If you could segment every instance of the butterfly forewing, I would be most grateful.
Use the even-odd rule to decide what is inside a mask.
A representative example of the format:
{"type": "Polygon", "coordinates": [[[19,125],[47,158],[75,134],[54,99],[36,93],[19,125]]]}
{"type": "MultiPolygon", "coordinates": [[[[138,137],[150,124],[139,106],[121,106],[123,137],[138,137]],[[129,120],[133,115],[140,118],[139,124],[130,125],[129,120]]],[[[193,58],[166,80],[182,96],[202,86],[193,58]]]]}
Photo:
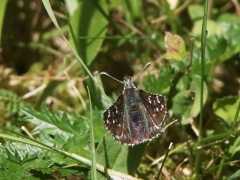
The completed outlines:
{"type": "Polygon", "coordinates": [[[147,111],[149,116],[150,126],[151,127],[155,127],[157,130],[159,127],[159,133],[163,131],[164,129],[165,122],[164,121],[167,111],[166,105],[165,102],[164,97],[160,95],[151,93],[148,93],[140,89],[139,92],[139,94],[143,104],[147,111]]]}

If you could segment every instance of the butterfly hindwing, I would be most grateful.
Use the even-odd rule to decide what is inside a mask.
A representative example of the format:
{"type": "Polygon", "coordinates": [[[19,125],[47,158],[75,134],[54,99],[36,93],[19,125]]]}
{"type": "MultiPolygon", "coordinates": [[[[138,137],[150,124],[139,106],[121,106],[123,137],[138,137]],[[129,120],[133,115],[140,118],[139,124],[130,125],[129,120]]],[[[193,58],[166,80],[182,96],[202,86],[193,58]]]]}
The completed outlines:
{"type": "Polygon", "coordinates": [[[124,111],[124,100],[123,95],[120,95],[115,103],[106,110],[103,114],[104,121],[105,125],[108,130],[113,136],[115,139],[116,140],[123,144],[127,144],[128,140],[126,140],[126,137],[129,133],[128,127],[125,120],[127,115],[124,111]]]}

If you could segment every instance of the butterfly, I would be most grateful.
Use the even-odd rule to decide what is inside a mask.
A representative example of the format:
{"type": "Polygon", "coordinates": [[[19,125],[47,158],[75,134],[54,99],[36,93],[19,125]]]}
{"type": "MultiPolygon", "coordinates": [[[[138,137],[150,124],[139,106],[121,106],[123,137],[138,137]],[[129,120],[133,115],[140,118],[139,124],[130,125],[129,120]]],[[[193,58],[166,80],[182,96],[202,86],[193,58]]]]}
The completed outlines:
{"type": "MultiPolygon", "coordinates": [[[[167,109],[164,97],[162,95],[150,93],[140,89],[137,89],[134,83],[136,77],[133,81],[131,77],[125,77],[123,81],[120,81],[112,77],[114,79],[122,83],[123,85],[123,90],[121,95],[117,98],[116,102],[111,105],[103,114],[104,123],[107,129],[111,134],[114,138],[114,139],[122,144],[132,146],[145,142],[150,141],[154,138],[156,138],[160,133],[164,132],[165,124],[165,118],[167,113],[167,109]]],[[[106,75],[111,76],[106,73],[100,73],[106,75]]],[[[143,69],[148,65],[147,63],[143,69]]],[[[138,75],[143,71],[142,70],[138,75]]]]}

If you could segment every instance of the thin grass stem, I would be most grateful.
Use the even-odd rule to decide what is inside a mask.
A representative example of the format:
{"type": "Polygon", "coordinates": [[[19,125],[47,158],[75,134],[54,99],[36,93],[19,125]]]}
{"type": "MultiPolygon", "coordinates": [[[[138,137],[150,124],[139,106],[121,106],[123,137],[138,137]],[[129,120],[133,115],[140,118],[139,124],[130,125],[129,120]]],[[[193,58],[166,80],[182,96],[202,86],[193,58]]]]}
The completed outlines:
{"type": "Polygon", "coordinates": [[[201,79],[200,98],[200,106],[201,110],[200,111],[199,128],[198,144],[196,150],[195,170],[196,175],[195,178],[196,180],[200,179],[201,169],[201,163],[202,161],[201,156],[202,152],[202,148],[200,148],[200,142],[202,138],[202,131],[203,113],[203,94],[204,80],[204,76],[205,58],[205,54],[206,40],[207,22],[208,3],[208,0],[205,0],[204,9],[204,13],[202,26],[201,45],[201,79]]]}

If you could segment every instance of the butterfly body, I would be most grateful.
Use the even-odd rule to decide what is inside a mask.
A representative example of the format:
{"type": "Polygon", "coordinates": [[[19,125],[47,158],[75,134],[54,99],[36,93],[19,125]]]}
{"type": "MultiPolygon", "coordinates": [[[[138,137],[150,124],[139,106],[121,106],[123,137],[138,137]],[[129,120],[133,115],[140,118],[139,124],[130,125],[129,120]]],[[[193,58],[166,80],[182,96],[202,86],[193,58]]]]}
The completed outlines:
{"type": "Polygon", "coordinates": [[[123,82],[124,86],[122,94],[118,98],[116,102],[106,110],[103,114],[104,122],[106,127],[115,139],[122,144],[130,145],[131,146],[148,141],[158,136],[162,132],[164,131],[165,122],[164,121],[166,114],[166,107],[164,98],[160,95],[156,94],[148,93],[142,90],[138,90],[133,83],[130,77],[125,77],[123,82]]]}

